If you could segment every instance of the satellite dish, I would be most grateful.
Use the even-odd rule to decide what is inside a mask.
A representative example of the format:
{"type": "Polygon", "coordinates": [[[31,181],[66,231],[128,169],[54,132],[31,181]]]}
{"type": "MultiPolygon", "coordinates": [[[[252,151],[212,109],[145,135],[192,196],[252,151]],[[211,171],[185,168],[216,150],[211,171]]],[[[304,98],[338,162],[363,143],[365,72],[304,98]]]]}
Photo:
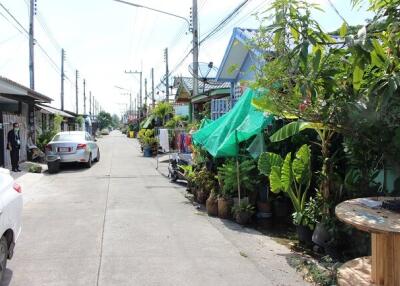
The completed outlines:
{"type": "MultiPolygon", "coordinates": [[[[218,68],[214,66],[213,62],[206,63],[202,62],[198,62],[198,74],[197,79],[201,82],[203,83],[203,92],[204,94],[206,84],[213,85],[220,85],[215,80],[218,70],[218,68]]],[[[189,71],[192,76],[194,76],[193,62],[189,66],[189,71]]]]}

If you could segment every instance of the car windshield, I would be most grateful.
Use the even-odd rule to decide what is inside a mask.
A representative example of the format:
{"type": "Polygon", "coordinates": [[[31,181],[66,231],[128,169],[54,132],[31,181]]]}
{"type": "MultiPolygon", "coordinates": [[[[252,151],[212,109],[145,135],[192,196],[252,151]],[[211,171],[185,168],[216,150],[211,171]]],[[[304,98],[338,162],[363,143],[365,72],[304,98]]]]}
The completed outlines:
{"type": "Polygon", "coordinates": [[[57,134],[53,139],[53,141],[81,141],[85,139],[84,133],[60,133],[62,134],[57,134]]]}

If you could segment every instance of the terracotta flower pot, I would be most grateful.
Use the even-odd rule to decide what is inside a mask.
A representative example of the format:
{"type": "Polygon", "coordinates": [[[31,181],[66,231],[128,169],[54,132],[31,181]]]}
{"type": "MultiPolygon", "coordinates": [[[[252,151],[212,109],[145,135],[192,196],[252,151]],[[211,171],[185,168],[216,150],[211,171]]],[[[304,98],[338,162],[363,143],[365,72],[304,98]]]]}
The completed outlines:
{"type": "Polygon", "coordinates": [[[196,201],[200,204],[205,204],[207,199],[207,193],[202,190],[203,189],[199,189],[197,190],[196,201]]]}
{"type": "Polygon", "coordinates": [[[238,224],[245,225],[249,223],[251,216],[251,214],[249,212],[245,211],[243,212],[239,212],[235,214],[235,219],[238,224]]]}
{"type": "Polygon", "coordinates": [[[206,206],[207,212],[209,216],[218,216],[218,202],[217,198],[213,197],[214,196],[209,196],[209,197],[206,202],[206,206]]]}
{"type": "MultiPolygon", "coordinates": [[[[240,201],[242,203],[248,204],[249,202],[249,197],[242,197],[240,201]]],[[[239,200],[236,196],[234,199],[233,197],[234,206],[238,206],[239,204],[239,200]]]]}
{"type": "Polygon", "coordinates": [[[272,208],[271,203],[267,201],[268,202],[257,201],[257,210],[261,213],[270,213],[272,212],[272,208]]]}
{"type": "Polygon", "coordinates": [[[233,203],[232,199],[220,198],[218,198],[218,217],[224,219],[229,219],[231,216],[231,210],[233,203]]]}

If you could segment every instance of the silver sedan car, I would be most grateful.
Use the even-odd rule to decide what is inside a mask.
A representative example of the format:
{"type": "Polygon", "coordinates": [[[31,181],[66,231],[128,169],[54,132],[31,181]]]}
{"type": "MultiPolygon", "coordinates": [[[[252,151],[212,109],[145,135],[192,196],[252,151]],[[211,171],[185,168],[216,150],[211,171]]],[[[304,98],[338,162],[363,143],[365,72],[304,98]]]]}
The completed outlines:
{"type": "Polygon", "coordinates": [[[92,161],[100,161],[100,151],[97,144],[89,133],[82,131],[70,131],[68,132],[61,132],[54,136],[54,137],[46,146],[46,159],[48,166],[49,173],[54,173],[58,172],[60,163],[79,162],[84,163],[88,169],[92,166],[92,161]]]}

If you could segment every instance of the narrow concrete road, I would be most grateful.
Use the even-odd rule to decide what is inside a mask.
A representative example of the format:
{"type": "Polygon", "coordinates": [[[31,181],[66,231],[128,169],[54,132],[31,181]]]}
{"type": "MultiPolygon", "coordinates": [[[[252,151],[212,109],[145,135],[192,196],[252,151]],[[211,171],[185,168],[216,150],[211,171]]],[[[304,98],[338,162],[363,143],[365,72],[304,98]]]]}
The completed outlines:
{"type": "Polygon", "coordinates": [[[28,174],[17,179],[23,186],[25,197],[23,220],[23,231],[17,244],[15,256],[9,263],[3,285],[33,286],[56,285],[86,286],[153,285],[305,285],[301,278],[287,263],[291,255],[289,250],[255,231],[239,227],[233,223],[205,216],[184,198],[184,188],[171,184],[155,170],[155,160],[141,157],[137,143],[114,131],[110,136],[100,139],[101,161],[89,169],[69,167],[56,175],[43,174],[33,179],[28,174]]]}

